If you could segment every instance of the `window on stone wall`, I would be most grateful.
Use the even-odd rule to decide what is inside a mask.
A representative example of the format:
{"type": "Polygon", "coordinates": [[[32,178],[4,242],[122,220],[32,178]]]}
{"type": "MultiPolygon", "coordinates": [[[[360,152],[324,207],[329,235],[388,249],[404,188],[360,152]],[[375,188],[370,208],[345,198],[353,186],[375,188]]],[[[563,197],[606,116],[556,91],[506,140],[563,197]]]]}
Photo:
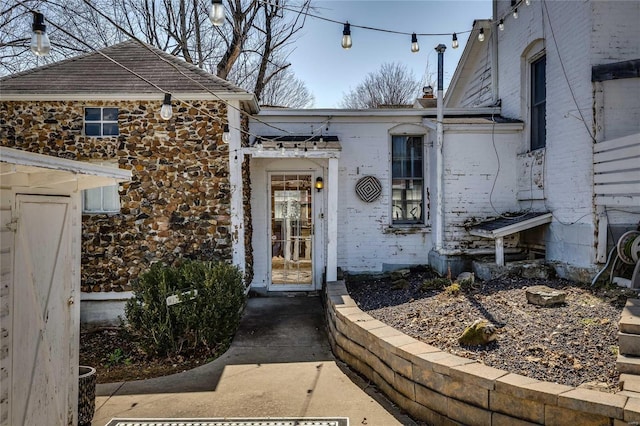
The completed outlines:
{"type": "Polygon", "coordinates": [[[118,108],[108,107],[86,107],[84,111],[84,135],[89,136],[102,137],[119,135],[118,118],[118,108]]]}
{"type": "MultiPolygon", "coordinates": [[[[120,206],[119,185],[113,185],[109,186],[101,187],[83,190],[83,213],[88,214],[113,213],[118,213],[120,210],[120,206]]],[[[117,162],[97,162],[94,164],[99,164],[105,166],[117,168],[118,166],[117,162]]]]}
{"type": "Polygon", "coordinates": [[[407,136],[393,135],[392,140],[392,224],[419,224],[424,223],[423,214],[424,181],[423,172],[424,167],[423,158],[423,136],[407,136]]]}
{"type": "Polygon", "coordinates": [[[531,63],[531,109],[530,132],[531,150],[535,150],[546,146],[546,56],[543,56],[531,63]]]}

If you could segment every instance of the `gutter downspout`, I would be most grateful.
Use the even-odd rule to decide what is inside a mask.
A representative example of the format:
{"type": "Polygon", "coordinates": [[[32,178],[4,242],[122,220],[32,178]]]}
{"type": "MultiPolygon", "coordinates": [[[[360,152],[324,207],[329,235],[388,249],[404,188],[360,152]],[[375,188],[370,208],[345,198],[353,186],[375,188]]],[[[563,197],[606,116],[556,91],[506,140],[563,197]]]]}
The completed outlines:
{"type": "Polygon", "coordinates": [[[435,49],[438,53],[438,77],[437,100],[437,116],[436,139],[436,172],[437,176],[436,189],[437,194],[436,199],[436,211],[435,250],[440,254],[443,248],[444,236],[444,206],[443,189],[444,167],[443,163],[444,159],[443,154],[443,135],[444,131],[443,126],[444,97],[443,92],[443,67],[444,53],[446,46],[440,43],[435,49]]]}
{"type": "MultiPolygon", "coordinates": [[[[498,31],[496,31],[496,26],[492,25],[491,30],[492,42],[491,49],[492,47],[491,70],[492,100],[492,105],[497,105],[499,101],[498,72],[498,31]]],[[[493,16],[497,16],[497,2],[494,0],[493,3],[493,16]]]]}

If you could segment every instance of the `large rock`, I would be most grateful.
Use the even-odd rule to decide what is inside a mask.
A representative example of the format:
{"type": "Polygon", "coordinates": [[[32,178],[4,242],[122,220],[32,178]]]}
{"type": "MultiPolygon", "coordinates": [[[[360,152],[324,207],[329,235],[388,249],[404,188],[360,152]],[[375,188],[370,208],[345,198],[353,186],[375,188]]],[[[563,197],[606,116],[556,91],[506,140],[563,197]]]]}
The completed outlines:
{"type": "Polygon", "coordinates": [[[540,306],[551,306],[565,303],[566,292],[545,286],[540,285],[538,286],[534,286],[527,288],[526,295],[528,302],[540,306]]]}
{"type": "Polygon", "coordinates": [[[485,345],[496,339],[497,335],[496,327],[487,320],[476,320],[473,324],[467,327],[460,336],[458,340],[461,345],[470,346],[476,346],[485,345]]]}

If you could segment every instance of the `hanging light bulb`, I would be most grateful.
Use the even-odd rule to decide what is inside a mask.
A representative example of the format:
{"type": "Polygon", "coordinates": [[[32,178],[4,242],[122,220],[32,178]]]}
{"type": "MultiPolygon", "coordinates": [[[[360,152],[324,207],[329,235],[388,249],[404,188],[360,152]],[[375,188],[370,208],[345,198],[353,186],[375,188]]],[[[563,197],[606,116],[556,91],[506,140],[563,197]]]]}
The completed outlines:
{"type": "Polygon", "coordinates": [[[212,5],[211,10],[209,16],[210,20],[214,26],[220,26],[224,25],[225,21],[225,11],[223,3],[222,5],[222,0],[212,0],[212,5]]]}
{"type": "Polygon", "coordinates": [[[229,143],[230,139],[230,135],[229,126],[228,124],[224,124],[223,128],[223,132],[222,139],[224,143],[229,143]]]}
{"type": "Polygon", "coordinates": [[[317,143],[315,140],[313,143],[313,150],[317,150],[318,149],[317,144],[317,143]]]}
{"type": "Polygon", "coordinates": [[[299,148],[297,143],[295,144],[294,145],[294,152],[297,153],[299,152],[299,148]]]}
{"type": "Polygon", "coordinates": [[[459,47],[459,43],[457,38],[457,34],[455,33],[453,33],[452,40],[452,48],[455,49],[459,47]]]}
{"type": "Polygon", "coordinates": [[[531,2],[531,0],[525,0],[525,4],[526,6],[530,6],[531,2]]]}
{"type": "Polygon", "coordinates": [[[504,20],[502,19],[500,19],[498,26],[498,27],[500,31],[504,31],[504,20]]]}
{"type": "Polygon", "coordinates": [[[350,28],[350,24],[348,22],[344,24],[343,35],[341,44],[343,49],[347,50],[351,48],[352,46],[352,41],[350,28]]]}
{"type": "Polygon", "coordinates": [[[481,42],[483,42],[485,39],[484,29],[482,28],[481,27],[478,36],[478,40],[481,42]]]}
{"type": "Polygon", "coordinates": [[[281,155],[283,156],[285,155],[285,151],[286,151],[284,146],[282,142],[278,144],[278,146],[280,150],[281,155]]]}
{"type": "Polygon", "coordinates": [[[44,23],[44,15],[39,12],[33,12],[33,22],[32,27],[33,33],[32,38],[30,44],[30,48],[32,52],[38,56],[47,56],[50,52],[51,46],[50,41],[46,33],[46,26],[44,23]]]}
{"type": "Polygon", "coordinates": [[[416,33],[413,33],[411,37],[411,52],[415,53],[419,51],[419,46],[416,33]]]}
{"type": "Polygon", "coordinates": [[[261,153],[262,152],[264,147],[261,139],[258,139],[257,143],[256,144],[256,148],[259,153],[261,153]]]}
{"type": "Polygon", "coordinates": [[[516,7],[513,12],[513,17],[514,19],[518,19],[518,10],[516,7]]]}
{"type": "Polygon", "coordinates": [[[168,120],[172,117],[172,113],[171,94],[169,93],[165,93],[164,98],[164,99],[160,112],[161,119],[168,120]]]}

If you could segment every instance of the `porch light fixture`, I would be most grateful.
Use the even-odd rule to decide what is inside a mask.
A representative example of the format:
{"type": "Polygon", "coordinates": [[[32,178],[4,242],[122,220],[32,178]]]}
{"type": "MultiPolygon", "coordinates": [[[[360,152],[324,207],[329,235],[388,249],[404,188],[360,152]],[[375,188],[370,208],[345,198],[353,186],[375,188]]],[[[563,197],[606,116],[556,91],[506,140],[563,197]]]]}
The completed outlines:
{"type": "Polygon", "coordinates": [[[324,186],[322,177],[317,177],[315,183],[315,187],[318,193],[319,192],[323,189],[324,186]]]}
{"type": "Polygon", "coordinates": [[[351,48],[352,46],[352,41],[350,28],[350,24],[348,22],[344,24],[342,41],[341,44],[343,49],[347,50],[351,48]]]}
{"type": "Polygon", "coordinates": [[[165,92],[164,99],[160,112],[160,114],[161,118],[165,120],[169,120],[172,116],[171,94],[165,92]]]}
{"type": "Polygon", "coordinates": [[[500,19],[498,26],[498,27],[500,31],[504,31],[504,19],[500,19]]]}
{"type": "Polygon", "coordinates": [[[459,43],[457,38],[457,34],[455,33],[453,33],[452,40],[452,48],[455,49],[459,47],[459,43]]]}
{"type": "Polygon", "coordinates": [[[210,20],[214,26],[220,26],[224,25],[225,21],[225,11],[224,6],[221,0],[212,0],[212,5],[211,10],[209,16],[210,20]]]}
{"type": "Polygon", "coordinates": [[[411,52],[413,53],[417,53],[419,50],[419,46],[416,33],[413,33],[411,37],[411,52]]]}
{"type": "Polygon", "coordinates": [[[225,144],[228,144],[230,140],[230,135],[229,126],[228,124],[224,124],[223,127],[223,132],[222,139],[225,144]]]}
{"type": "Polygon", "coordinates": [[[481,42],[483,42],[485,39],[484,29],[482,28],[481,27],[478,36],[478,40],[481,42]]]}
{"type": "Polygon", "coordinates": [[[47,56],[50,52],[51,46],[50,41],[46,32],[46,26],[44,23],[44,15],[39,12],[33,12],[33,22],[32,27],[33,33],[30,44],[30,48],[33,53],[38,56],[47,56]]]}
{"type": "Polygon", "coordinates": [[[516,7],[513,12],[513,17],[514,19],[518,19],[518,11],[517,7],[516,7]]]}

